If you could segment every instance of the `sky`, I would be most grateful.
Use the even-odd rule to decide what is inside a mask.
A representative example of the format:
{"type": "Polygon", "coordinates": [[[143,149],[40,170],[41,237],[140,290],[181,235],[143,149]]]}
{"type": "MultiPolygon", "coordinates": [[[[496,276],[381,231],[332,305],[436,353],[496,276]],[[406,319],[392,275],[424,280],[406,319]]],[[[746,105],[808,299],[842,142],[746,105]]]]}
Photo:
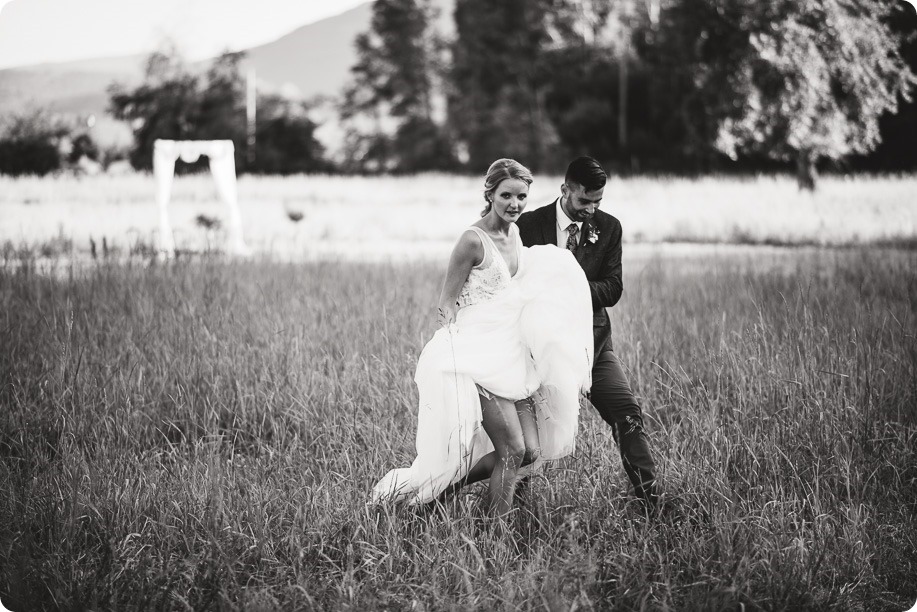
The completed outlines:
{"type": "Polygon", "coordinates": [[[183,55],[190,60],[211,57],[226,49],[237,50],[272,41],[303,25],[343,12],[368,0],[0,0],[0,69],[42,63],[146,53],[162,46],[164,41],[172,40],[183,55]]]}

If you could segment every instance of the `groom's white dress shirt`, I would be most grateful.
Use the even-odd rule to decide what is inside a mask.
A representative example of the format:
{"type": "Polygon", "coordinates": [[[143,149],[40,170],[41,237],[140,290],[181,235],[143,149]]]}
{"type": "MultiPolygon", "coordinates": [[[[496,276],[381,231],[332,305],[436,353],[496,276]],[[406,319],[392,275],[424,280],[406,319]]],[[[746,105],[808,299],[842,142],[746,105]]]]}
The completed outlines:
{"type": "Polygon", "coordinates": [[[562,248],[566,248],[568,234],[567,229],[571,223],[576,223],[577,229],[576,235],[577,245],[581,234],[581,230],[583,222],[574,222],[567,216],[562,207],[560,197],[556,202],[556,217],[557,221],[556,228],[556,245],[562,248]]]}

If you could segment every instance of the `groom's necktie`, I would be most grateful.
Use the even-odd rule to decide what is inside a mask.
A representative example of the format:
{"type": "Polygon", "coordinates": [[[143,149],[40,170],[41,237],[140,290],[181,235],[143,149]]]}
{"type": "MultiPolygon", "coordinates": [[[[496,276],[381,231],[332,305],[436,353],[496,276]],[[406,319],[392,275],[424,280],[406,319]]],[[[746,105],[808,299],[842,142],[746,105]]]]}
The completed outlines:
{"type": "Polygon", "coordinates": [[[577,231],[577,227],[576,223],[571,223],[566,229],[568,235],[566,243],[566,249],[572,251],[576,251],[577,241],[576,237],[577,231]]]}

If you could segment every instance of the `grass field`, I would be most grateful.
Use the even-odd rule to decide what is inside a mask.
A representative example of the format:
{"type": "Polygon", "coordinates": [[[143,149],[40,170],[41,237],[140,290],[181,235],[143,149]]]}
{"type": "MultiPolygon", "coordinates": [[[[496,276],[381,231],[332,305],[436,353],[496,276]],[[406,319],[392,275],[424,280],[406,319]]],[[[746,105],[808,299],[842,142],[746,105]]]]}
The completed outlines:
{"type": "MultiPolygon", "coordinates": [[[[915,245],[917,234],[917,177],[825,177],[815,194],[800,193],[792,177],[761,177],[754,178],[652,179],[648,178],[614,179],[608,185],[602,208],[621,219],[626,243],[694,242],[757,245],[915,245]]],[[[473,221],[482,207],[481,178],[438,175],[414,177],[341,177],[319,176],[268,177],[242,176],[238,182],[239,205],[247,243],[257,252],[285,260],[313,259],[329,255],[362,261],[410,258],[444,258],[463,228],[473,221]],[[298,224],[289,218],[303,215],[298,224]]],[[[102,238],[123,256],[130,251],[145,251],[158,245],[158,212],[155,205],[155,185],[151,175],[0,179],[0,246],[10,251],[25,245],[39,245],[49,255],[88,255],[91,237],[101,247],[102,238]]],[[[225,242],[225,210],[218,200],[212,178],[206,174],[175,178],[170,213],[177,246],[184,250],[200,251],[220,248],[225,242]],[[195,222],[199,215],[224,221],[222,230],[205,230],[195,222]]],[[[531,188],[530,208],[554,201],[562,178],[539,176],[531,188]]]]}
{"type": "Polygon", "coordinates": [[[591,409],[583,412],[577,453],[535,479],[532,500],[504,535],[483,517],[482,487],[472,488],[440,514],[366,505],[370,485],[388,469],[412,459],[416,393],[412,380],[416,356],[431,332],[442,264],[236,261],[208,258],[162,264],[101,265],[48,278],[28,263],[0,269],[0,481],[8,483],[0,500],[0,599],[13,611],[29,609],[387,609],[908,610],[917,596],[917,251],[854,248],[691,257],[650,256],[625,266],[625,298],[612,311],[615,346],[641,399],[672,512],[650,524],[634,509],[610,432],[591,409]]]}

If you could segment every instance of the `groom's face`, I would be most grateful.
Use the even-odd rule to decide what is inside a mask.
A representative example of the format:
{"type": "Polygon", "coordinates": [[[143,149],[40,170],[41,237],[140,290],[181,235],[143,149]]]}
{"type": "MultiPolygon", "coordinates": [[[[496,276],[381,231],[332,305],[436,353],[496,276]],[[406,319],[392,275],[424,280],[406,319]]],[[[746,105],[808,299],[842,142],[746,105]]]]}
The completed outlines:
{"type": "Polygon", "coordinates": [[[602,202],[604,187],[593,191],[587,191],[583,186],[576,183],[564,183],[561,187],[562,192],[561,205],[564,211],[571,220],[576,221],[587,221],[592,218],[595,212],[602,202]]]}

